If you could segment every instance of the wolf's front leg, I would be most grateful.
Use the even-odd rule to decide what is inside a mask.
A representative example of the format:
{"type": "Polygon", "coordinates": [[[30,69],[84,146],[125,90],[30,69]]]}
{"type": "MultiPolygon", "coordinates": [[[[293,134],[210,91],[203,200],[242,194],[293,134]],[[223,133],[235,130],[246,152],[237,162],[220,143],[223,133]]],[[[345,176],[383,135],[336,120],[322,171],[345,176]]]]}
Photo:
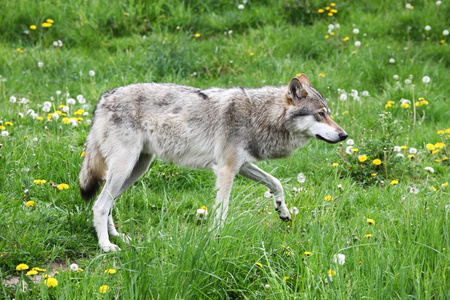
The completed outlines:
{"type": "Polygon", "coordinates": [[[286,205],[284,198],[283,188],[279,180],[259,168],[251,163],[246,163],[240,168],[239,174],[262,184],[268,187],[273,195],[274,199],[274,205],[280,219],[284,221],[290,221],[291,217],[286,205]]]}
{"type": "Polygon", "coordinates": [[[216,188],[218,189],[215,202],[215,206],[216,212],[214,225],[217,227],[221,226],[225,220],[227,215],[229,203],[229,199],[233,182],[236,172],[235,168],[228,166],[224,166],[216,169],[214,171],[217,177],[216,182],[216,188]]]}

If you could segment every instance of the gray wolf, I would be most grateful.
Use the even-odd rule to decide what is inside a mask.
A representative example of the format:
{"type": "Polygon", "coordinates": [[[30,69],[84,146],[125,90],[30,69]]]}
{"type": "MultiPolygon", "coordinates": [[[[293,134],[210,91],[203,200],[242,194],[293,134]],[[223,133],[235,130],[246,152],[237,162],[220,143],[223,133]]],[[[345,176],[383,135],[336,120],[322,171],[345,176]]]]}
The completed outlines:
{"type": "Polygon", "coordinates": [[[80,190],[83,197],[87,199],[94,197],[102,182],[106,180],[102,189],[93,206],[94,224],[101,249],[114,252],[118,247],[110,242],[109,234],[129,241],[129,236],[116,232],[111,214],[116,199],[145,173],[155,157],[189,168],[212,169],[216,176],[215,224],[220,225],[226,218],[232,184],[235,176],[239,174],[267,186],[273,195],[275,209],[282,220],[290,221],[290,214],[286,206],[281,182],[252,163],[257,161],[287,157],[313,137],[330,143],[336,143],[347,138],[347,133],[330,118],[330,110],[322,95],[312,87],[307,77],[303,74],[292,79],[287,86],[252,88],[237,87],[200,89],[184,85],[151,83],[134,84],[116,88],[103,94],[95,108],[92,126],[85,145],[85,156],[79,176],[80,190]]]}

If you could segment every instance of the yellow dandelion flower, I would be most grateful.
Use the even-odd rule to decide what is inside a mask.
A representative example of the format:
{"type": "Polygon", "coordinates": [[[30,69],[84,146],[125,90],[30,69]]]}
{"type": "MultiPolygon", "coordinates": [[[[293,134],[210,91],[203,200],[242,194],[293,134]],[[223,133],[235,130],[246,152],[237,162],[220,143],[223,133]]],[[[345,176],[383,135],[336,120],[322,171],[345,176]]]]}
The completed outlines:
{"type": "Polygon", "coordinates": [[[381,163],[382,163],[380,159],[375,159],[371,162],[376,165],[381,165],[381,163]]]}
{"type": "Polygon", "coordinates": [[[7,128],[5,126],[1,125],[0,126],[0,130],[5,130],[7,128]]]}
{"type": "Polygon", "coordinates": [[[250,56],[254,56],[254,53],[252,52],[250,52],[250,56]]]}
{"type": "Polygon", "coordinates": [[[29,271],[25,274],[28,276],[31,276],[39,274],[38,273],[38,271],[33,269],[29,271]]]}
{"type": "Polygon", "coordinates": [[[68,124],[70,123],[70,118],[65,117],[65,118],[62,119],[63,124],[67,125],[68,124]]]}
{"type": "Polygon", "coordinates": [[[442,189],[448,187],[448,182],[446,182],[442,184],[441,187],[442,189]]]}
{"type": "Polygon", "coordinates": [[[41,117],[40,115],[37,119],[38,121],[42,121],[43,119],[42,115],[41,117]]]}
{"type": "Polygon", "coordinates": [[[328,39],[329,37],[329,35],[325,35],[325,39],[328,39]]]}
{"type": "Polygon", "coordinates": [[[319,75],[318,76],[323,78],[324,76],[325,78],[325,74],[323,73],[319,73],[319,75]]]}
{"type": "Polygon", "coordinates": [[[19,271],[28,270],[29,268],[29,266],[23,263],[20,264],[16,266],[16,270],[19,271]]]}
{"type": "Polygon", "coordinates": [[[349,39],[349,37],[347,36],[342,40],[344,41],[348,41],[349,39]]]}
{"type": "Polygon", "coordinates": [[[401,106],[403,108],[408,108],[411,106],[407,103],[402,103],[401,106]]]}
{"type": "Polygon", "coordinates": [[[445,147],[445,144],[441,142],[438,143],[437,142],[434,146],[436,147],[434,148],[441,149],[445,147]]]}
{"type": "Polygon", "coordinates": [[[32,30],[36,30],[37,26],[35,25],[30,25],[29,29],[30,28],[32,30]]]}
{"type": "Polygon", "coordinates": [[[49,23],[53,24],[54,22],[55,21],[51,19],[47,19],[46,22],[49,23]]]}
{"type": "Polygon", "coordinates": [[[313,253],[309,251],[305,251],[304,254],[305,255],[309,256],[313,254],[313,253]]]}
{"type": "Polygon", "coordinates": [[[324,11],[324,9],[318,9],[318,13],[323,13],[324,11]]]}
{"type": "Polygon", "coordinates": [[[366,238],[371,238],[372,236],[372,234],[367,234],[363,236],[366,238]]]}
{"type": "Polygon", "coordinates": [[[390,183],[390,185],[396,185],[400,182],[397,180],[392,180],[390,183]]]}
{"type": "Polygon", "coordinates": [[[26,202],[25,206],[28,207],[34,207],[35,206],[35,202],[33,201],[30,201],[26,202]]]}
{"type": "Polygon", "coordinates": [[[440,134],[444,134],[444,130],[438,130],[437,134],[442,135],[440,134]]]}
{"type": "Polygon", "coordinates": [[[13,126],[13,123],[8,121],[4,123],[6,126],[13,126]]]}
{"type": "Polygon", "coordinates": [[[433,192],[436,191],[436,188],[433,186],[428,189],[433,192]]]}
{"type": "Polygon", "coordinates": [[[352,152],[358,152],[360,150],[358,148],[354,148],[353,147],[352,152]]]}
{"type": "Polygon", "coordinates": [[[376,173],[372,173],[371,176],[374,177],[378,174],[376,173]]]}
{"type": "Polygon", "coordinates": [[[108,269],[107,271],[106,269],[104,273],[113,274],[117,273],[116,272],[116,270],[114,269],[108,269]]]}
{"type": "Polygon", "coordinates": [[[331,201],[333,199],[331,195],[328,195],[324,197],[324,200],[327,201],[331,201]]]}
{"type": "Polygon", "coordinates": [[[443,132],[447,133],[450,133],[450,128],[448,128],[443,132]]]}
{"type": "Polygon", "coordinates": [[[367,220],[367,224],[368,222],[370,225],[374,225],[375,223],[375,221],[373,219],[367,218],[366,222],[367,220]]]}
{"type": "Polygon", "coordinates": [[[47,28],[52,26],[52,24],[50,23],[44,22],[43,24],[42,22],[42,27],[47,28]]]}
{"type": "Polygon", "coordinates": [[[46,180],[35,179],[37,180],[33,180],[33,183],[38,185],[43,184],[47,183],[46,182],[46,180]]]}
{"type": "Polygon", "coordinates": [[[415,157],[414,156],[413,154],[409,154],[411,155],[407,155],[409,156],[407,157],[411,159],[415,157]]]}
{"type": "Polygon", "coordinates": [[[86,156],[85,155],[85,151],[81,151],[83,152],[79,155],[82,157],[86,156]]]}
{"type": "Polygon", "coordinates": [[[205,206],[203,206],[200,208],[207,211],[209,209],[205,206]]]}
{"type": "Polygon", "coordinates": [[[109,286],[107,285],[102,285],[99,290],[101,294],[102,293],[106,293],[109,288],[109,286]]]}
{"type": "Polygon", "coordinates": [[[329,11],[328,16],[332,17],[330,16],[333,16],[333,14],[334,13],[330,12],[329,11]]]}
{"type": "Polygon", "coordinates": [[[331,4],[330,2],[330,5],[331,7],[335,7],[336,4],[332,2],[331,4]]]}
{"type": "Polygon", "coordinates": [[[257,262],[256,265],[261,268],[264,266],[259,262],[257,262]]]}
{"type": "Polygon", "coordinates": [[[291,277],[287,276],[286,276],[282,279],[285,281],[286,281],[291,277]]]}
{"type": "Polygon", "coordinates": [[[325,10],[330,10],[330,7],[326,7],[325,10]]]}
{"type": "Polygon", "coordinates": [[[197,33],[193,36],[196,38],[198,38],[202,35],[198,33],[197,33]]]}
{"type": "Polygon", "coordinates": [[[420,107],[421,105],[421,103],[417,101],[416,103],[415,101],[415,106],[420,107]]]}
{"type": "Polygon", "coordinates": [[[430,103],[426,100],[424,100],[419,103],[422,105],[427,105],[430,103]]]}
{"type": "Polygon", "coordinates": [[[44,280],[44,283],[49,287],[56,287],[58,284],[58,282],[56,278],[50,277],[46,277],[48,278],[44,280]]]}
{"type": "Polygon", "coordinates": [[[338,163],[334,163],[333,162],[332,167],[338,167],[340,165],[338,163]]]}
{"type": "Polygon", "coordinates": [[[434,155],[440,152],[440,151],[441,150],[437,149],[431,152],[433,155],[434,155]]]}
{"type": "Polygon", "coordinates": [[[339,11],[335,9],[334,9],[330,9],[330,12],[334,14],[335,14],[339,11]]]}
{"type": "Polygon", "coordinates": [[[333,36],[336,34],[333,32],[331,32],[330,35],[333,36]]]}
{"type": "Polygon", "coordinates": [[[35,268],[32,268],[32,270],[35,270],[39,272],[44,272],[47,270],[42,268],[37,267],[33,267],[35,268]]]}
{"type": "Polygon", "coordinates": [[[365,162],[367,160],[367,156],[365,155],[360,155],[358,158],[359,161],[361,162],[365,162]]]}
{"type": "Polygon", "coordinates": [[[66,183],[62,183],[58,185],[57,184],[57,189],[60,190],[62,190],[69,189],[69,185],[65,184],[66,183]]]}
{"type": "Polygon", "coordinates": [[[336,272],[335,271],[330,269],[329,271],[328,269],[328,275],[331,276],[335,276],[336,274],[336,272]]]}
{"type": "Polygon", "coordinates": [[[402,145],[400,148],[403,150],[407,149],[407,146],[406,145],[402,145]]]}
{"type": "Polygon", "coordinates": [[[435,146],[432,144],[428,143],[426,146],[427,149],[431,151],[435,150],[435,146]]]}

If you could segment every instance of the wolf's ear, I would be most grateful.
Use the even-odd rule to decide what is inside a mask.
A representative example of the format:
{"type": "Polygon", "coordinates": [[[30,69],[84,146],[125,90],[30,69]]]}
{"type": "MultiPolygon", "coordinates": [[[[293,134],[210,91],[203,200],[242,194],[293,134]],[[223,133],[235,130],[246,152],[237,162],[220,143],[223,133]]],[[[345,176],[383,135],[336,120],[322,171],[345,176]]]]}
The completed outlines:
{"type": "MultiPolygon", "coordinates": [[[[302,85],[302,84],[299,78],[295,77],[291,79],[291,80],[288,87],[288,94],[291,100],[296,101],[294,100],[299,100],[306,97],[308,94],[307,92],[302,85]]],[[[307,79],[305,75],[306,81],[307,79]]]]}
{"type": "Polygon", "coordinates": [[[311,84],[309,80],[305,74],[301,74],[298,78],[301,84],[303,84],[311,87],[311,84]]]}

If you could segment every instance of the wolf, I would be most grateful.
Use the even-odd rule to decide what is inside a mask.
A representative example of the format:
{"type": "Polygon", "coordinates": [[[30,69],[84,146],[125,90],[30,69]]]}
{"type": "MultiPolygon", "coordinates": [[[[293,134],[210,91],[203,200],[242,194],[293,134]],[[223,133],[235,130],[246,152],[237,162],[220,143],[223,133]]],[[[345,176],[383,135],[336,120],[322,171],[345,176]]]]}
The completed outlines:
{"type": "Polygon", "coordinates": [[[143,83],[124,86],[105,92],[97,103],[90,131],[85,144],[85,155],[79,175],[79,182],[82,198],[92,199],[105,179],[104,185],[93,206],[93,217],[100,247],[104,251],[120,250],[118,246],[110,242],[109,235],[121,237],[126,243],[130,239],[127,235],[118,233],[114,225],[111,213],[115,200],[147,171],[155,157],[167,162],[172,162],[184,167],[199,169],[212,169],[216,176],[215,223],[219,228],[227,216],[231,189],[234,178],[238,174],[267,186],[273,195],[275,209],[282,221],[290,221],[290,214],[285,204],[283,188],[279,180],[254,165],[257,161],[288,157],[297,149],[303,146],[313,137],[329,143],[336,143],[344,140],[349,136],[330,116],[330,110],[322,95],[313,87],[305,74],[291,79],[287,86],[266,86],[259,88],[247,88],[241,87],[200,89],[188,86],[166,83],[143,83]]]}

